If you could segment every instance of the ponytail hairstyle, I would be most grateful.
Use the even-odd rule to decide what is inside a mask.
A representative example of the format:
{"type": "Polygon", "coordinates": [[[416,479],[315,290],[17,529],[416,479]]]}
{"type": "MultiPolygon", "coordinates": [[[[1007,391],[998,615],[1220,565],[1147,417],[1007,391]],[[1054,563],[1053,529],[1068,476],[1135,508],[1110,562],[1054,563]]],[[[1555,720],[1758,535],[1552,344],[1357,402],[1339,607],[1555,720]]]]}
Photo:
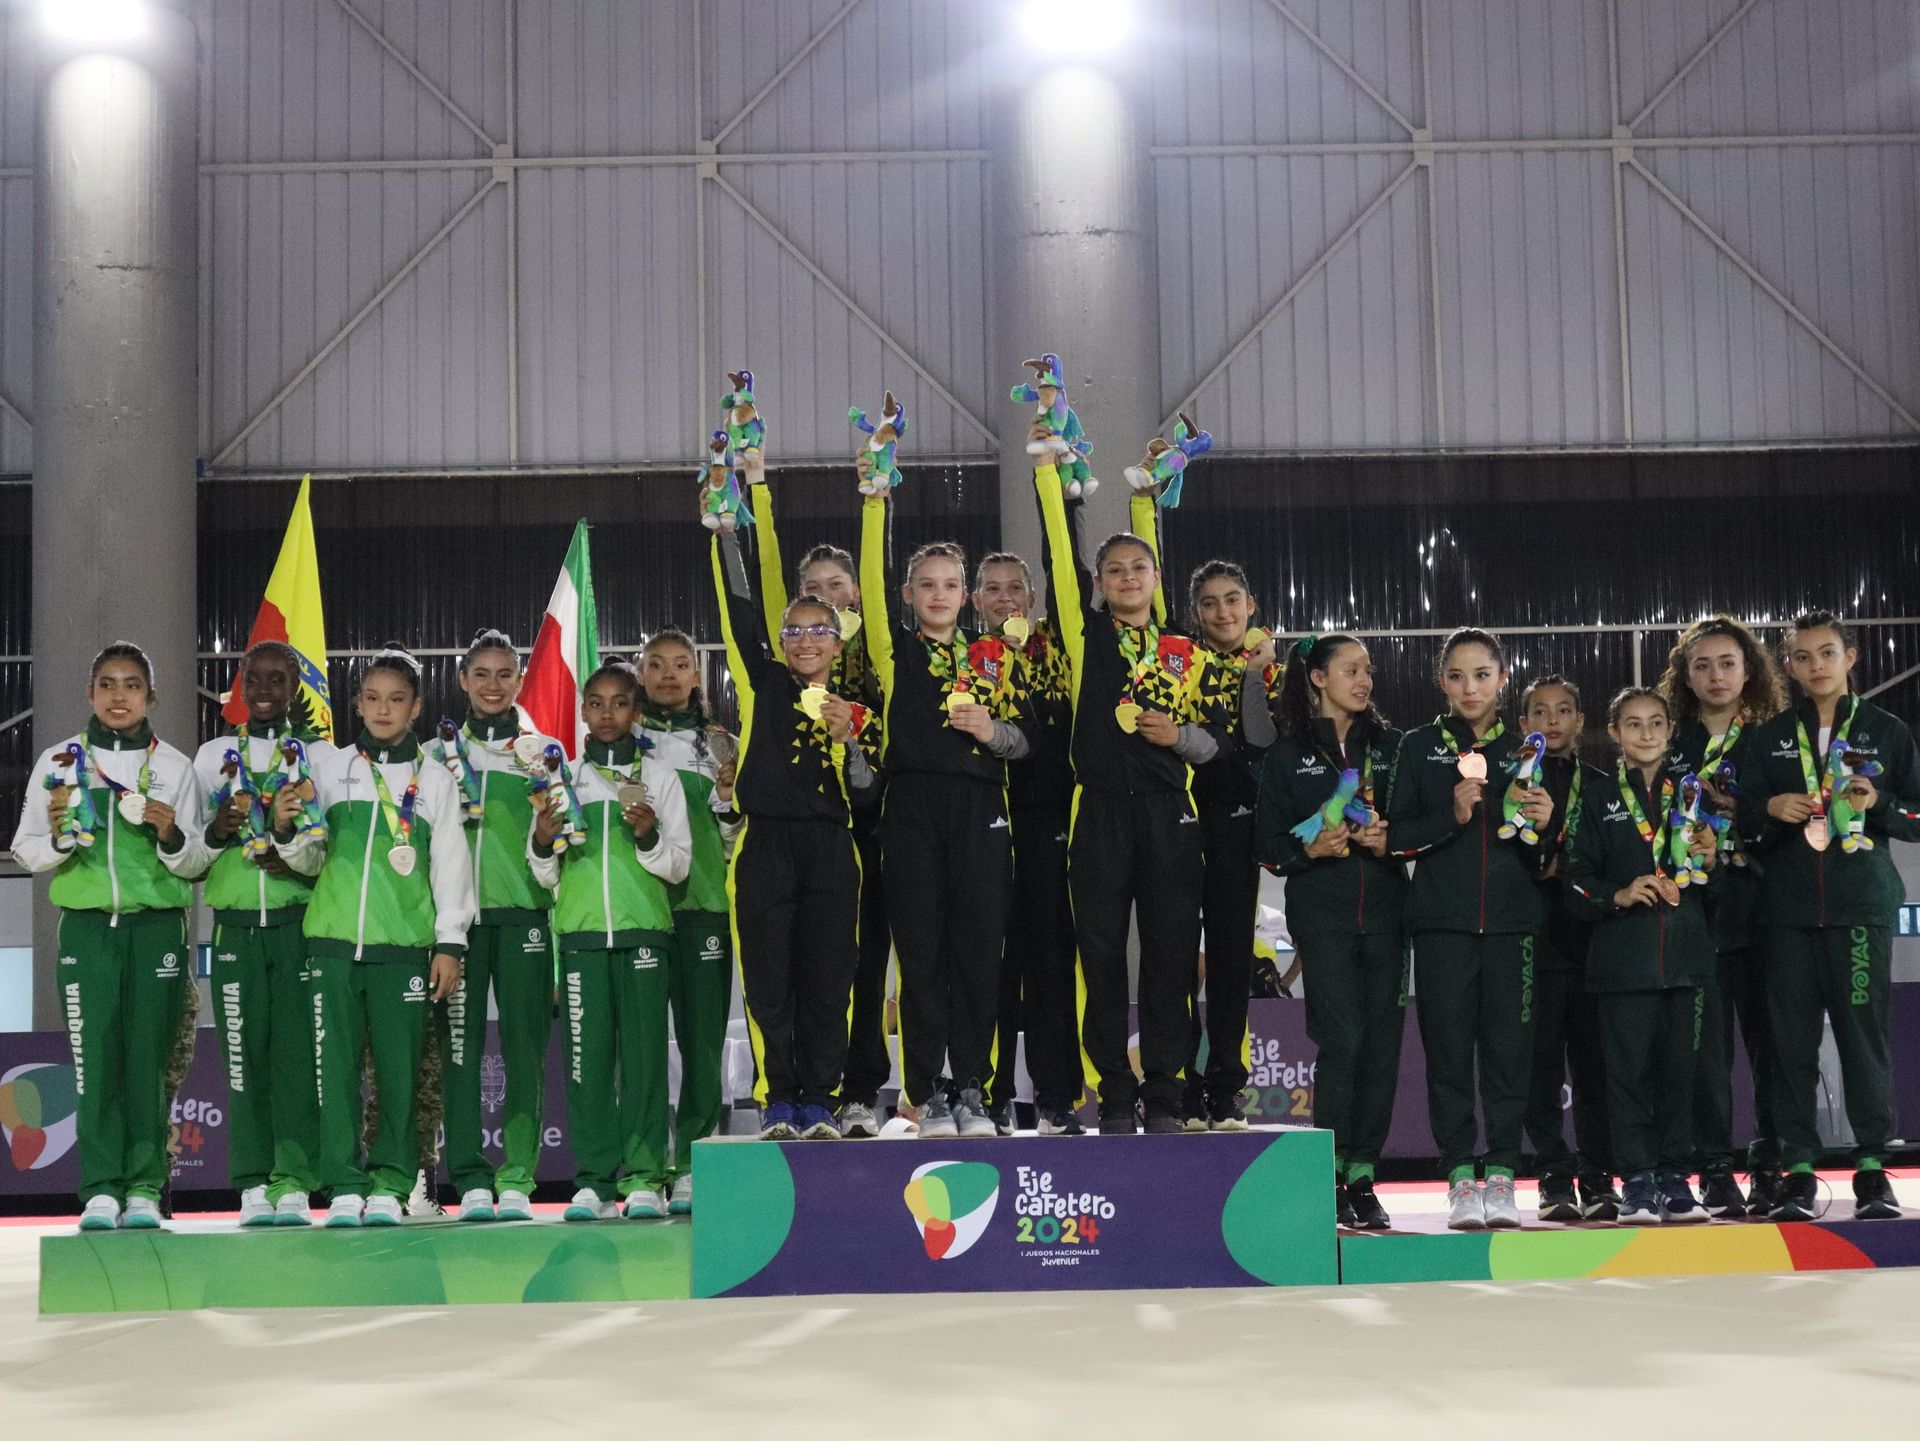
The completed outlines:
{"type": "Polygon", "coordinates": [[[834,604],[817,594],[807,593],[791,598],[782,614],[782,624],[786,624],[796,609],[813,608],[824,612],[837,634],[844,635],[840,611],[834,604]]]}
{"type": "Polygon", "coordinates": [[[1456,629],[1444,639],[1437,655],[1434,674],[1436,684],[1443,683],[1447,663],[1454,651],[1464,645],[1481,645],[1487,649],[1501,670],[1511,670],[1503,643],[1497,636],[1479,627],[1464,626],[1456,629]]]}
{"type": "Polygon", "coordinates": [[[1582,695],[1578,684],[1566,676],[1555,673],[1539,677],[1528,684],[1522,692],[1519,701],[1519,709],[1523,717],[1537,691],[1548,688],[1557,688],[1565,690],[1573,701],[1577,712],[1583,709],[1582,695]]]}
{"type": "Polygon", "coordinates": [[[1251,587],[1244,569],[1237,562],[1215,557],[1197,568],[1191,574],[1188,587],[1188,624],[1197,636],[1201,632],[1198,608],[1202,590],[1206,583],[1217,578],[1229,578],[1248,596],[1250,603],[1253,598],[1251,587]]]}
{"type": "MultiPolygon", "coordinates": [[[[688,706],[698,718],[691,735],[695,752],[703,761],[710,758],[708,732],[714,721],[702,687],[697,681],[689,693],[688,706]]],[[[653,632],[636,658],[636,662],[643,662],[656,645],[667,644],[682,647],[693,659],[698,672],[699,652],[694,639],[682,629],[669,626],[653,632]]],[[[643,682],[638,697],[644,704],[645,696],[643,682]]]]}
{"type": "MultiPolygon", "coordinates": [[[[1312,752],[1316,746],[1313,724],[1320,710],[1310,676],[1313,671],[1327,669],[1336,653],[1345,646],[1364,646],[1358,638],[1350,634],[1337,632],[1303,637],[1288,649],[1278,700],[1279,718],[1287,736],[1302,752],[1312,752]]],[[[1372,701],[1359,720],[1373,735],[1384,733],[1390,722],[1372,701]]]]}
{"type": "MultiPolygon", "coordinates": [[[[1781,644],[1782,664],[1790,657],[1792,644],[1800,632],[1831,628],[1839,638],[1844,649],[1858,651],[1857,637],[1851,626],[1832,611],[1824,609],[1811,609],[1796,616],[1789,625],[1781,644]]],[[[1850,669],[1847,678],[1848,694],[1857,694],[1856,678],[1850,669]]]]}
{"type": "Polygon", "coordinates": [[[90,683],[104,665],[113,660],[130,660],[141,672],[150,693],[154,690],[154,669],[150,658],[143,648],[131,642],[117,641],[104,646],[92,660],[90,668],[90,683]]]}
{"type": "Polygon", "coordinates": [[[1607,707],[1606,724],[1610,730],[1616,727],[1625,705],[1637,699],[1649,699],[1657,702],[1671,722],[1672,716],[1671,706],[1665,695],[1657,688],[1644,686],[1628,686],[1618,691],[1610,700],[1607,707]]]}
{"type": "Polygon", "coordinates": [[[1734,640],[1742,654],[1747,677],[1739,700],[1749,724],[1763,723],[1787,707],[1786,684],[1775,659],[1750,628],[1734,617],[1721,613],[1695,621],[1683,631],[1669,654],[1666,669],[1656,686],[1666,700],[1675,727],[1697,721],[1700,707],[1688,681],[1692,647],[1703,639],[1719,636],[1734,640]]]}
{"type": "Polygon", "coordinates": [[[1159,566],[1159,559],[1150,543],[1135,533],[1122,531],[1111,534],[1101,542],[1096,552],[1093,568],[1096,575],[1111,551],[1120,546],[1131,545],[1139,547],[1157,570],[1159,566]]]}
{"type": "Polygon", "coordinates": [[[800,558],[795,571],[795,591],[803,590],[806,585],[805,574],[816,565],[822,563],[829,563],[844,571],[851,581],[858,586],[859,574],[853,557],[846,549],[826,543],[815,545],[800,558]]]}
{"type": "Polygon", "coordinates": [[[582,694],[596,682],[605,679],[612,679],[630,695],[638,696],[640,688],[637,674],[632,663],[617,656],[611,655],[603,659],[600,665],[586,677],[582,684],[582,694]]]}
{"type": "Polygon", "coordinates": [[[423,670],[420,661],[396,642],[389,641],[367,661],[361,672],[360,681],[361,686],[375,673],[386,671],[400,678],[416,698],[420,696],[423,670]]]}
{"type": "Polygon", "coordinates": [[[967,568],[964,550],[956,543],[945,541],[937,541],[924,544],[914,551],[908,559],[904,574],[905,583],[910,587],[918,567],[928,560],[943,559],[953,562],[959,568],[962,587],[967,587],[967,568]]]}
{"type": "Polygon", "coordinates": [[[995,551],[984,556],[980,561],[976,570],[972,589],[977,591],[983,587],[985,570],[988,566],[1000,564],[1015,565],[1019,566],[1029,591],[1033,591],[1031,567],[1025,559],[1017,554],[1007,551],[995,551]]]}
{"type": "Polygon", "coordinates": [[[496,650],[506,652],[514,658],[516,669],[520,662],[519,654],[511,639],[504,632],[491,628],[483,628],[474,635],[459,665],[460,672],[465,675],[470,669],[477,656],[483,653],[496,650]]]}

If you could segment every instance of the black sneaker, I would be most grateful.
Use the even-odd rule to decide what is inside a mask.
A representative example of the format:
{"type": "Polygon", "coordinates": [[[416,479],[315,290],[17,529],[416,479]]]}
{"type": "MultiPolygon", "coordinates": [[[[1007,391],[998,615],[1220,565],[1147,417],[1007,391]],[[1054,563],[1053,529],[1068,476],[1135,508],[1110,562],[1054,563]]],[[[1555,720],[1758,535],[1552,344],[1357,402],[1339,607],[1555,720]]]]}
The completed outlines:
{"type": "Polygon", "coordinates": [[[1694,1195],[1687,1176],[1682,1173],[1666,1173],[1658,1177],[1658,1186],[1663,1220],[1668,1223],[1698,1223],[1708,1220],[1708,1214],[1694,1195]]]}
{"type": "Polygon", "coordinates": [[[1565,1176],[1548,1175],[1541,1178],[1539,1189],[1538,1219],[1545,1222],[1569,1223],[1581,1220],[1583,1213],[1576,1199],[1573,1179],[1565,1176]]]}
{"type": "Polygon", "coordinates": [[[1746,1210],[1749,1216],[1768,1217],[1777,1202],[1783,1182],[1782,1174],[1776,1169],[1754,1169],[1750,1174],[1750,1184],[1746,1210]]]}
{"type": "Polygon", "coordinates": [[[1346,1198],[1354,1218],[1350,1224],[1357,1229],[1379,1231],[1391,1229],[1390,1218],[1375,1193],[1374,1182],[1371,1178],[1349,1182],[1345,1188],[1346,1198]]]}
{"type": "Polygon", "coordinates": [[[1889,1179],[1882,1168],[1856,1170],[1853,1178],[1854,1208],[1853,1219],[1862,1221],[1900,1218],[1902,1214],[1889,1179]]]}
{"type": "Polygon", "coordinates": [[[1079,1136],[1085,1134],[1085,1129],[1073,1108],[1063,1106],[1055,1108],[1040,1108],[1037,1117],[1037,1134],[1041,1136],[1079,1136]]]}
{"type": "Polygon", "coordinates": [[[1662,1224],[1665,1218],[1660,1187],[1652,1173],[1638,1173],[1626,1178],[1623,1197],[1617,1208],[1617,1218],[1620,1224],[1632,1226],[1662,1224]]]}
{"type": "Polygon", "coordinates": [[[1335,1187],[1336,1203],[1336,1223],[1339,1228],[1357,1229],[1358,1225],[1356,1212],[1351,1202],[1349,1187],[1344,1183],[1337,1182],[1335,1187]]]}
{"type": "Polygon", "coordinates": [[[1245,1131],[1249,1129],[1240,1092],[1236,1092],[1219,1099],[1210,1097],[1207,1106],[1207,1122],[1210,1129],[1216,1131],[1245,1131]]]}
{"type": "Polygon", "coordinates": [[[1735,1177],[1729,1172],[1713,1172],[1702,1177],[1700,1200],[1708,1216],[1715,1219],[1740,1219],[1746,1214],[1747,1202],[1735,1177]]]}
{"type": "Polygon", "coordinates": [[[1818,1199],[1818,1179],[1811,1171],[1794,1171],[1785,1176],[1773,1206],[1768,1215],[1772,1222],[1809,1222],[1815,1219],[1818,1199]]]}
{"type": "Polygon", "coordinates": [[[1578,1179],[1578,1191],[1581,1201],[1580,1207],[1583,1218],[1591,1221],[1612,1222],[1619,1219],[1622,1199],[1610,1176],[1584,1176],[1578,1179]]]}
{"type": "Polygon", "coordinates": [[[992,1121],[999,1137],[1009,1137],[1015,1133],[1013,1106],[1011,1101],[999,1101],[989,1106],[986,1114],[992,1121]]]}
{"type": "Polygon", "coordinates": [[[1099,1109],[1099,1134],[1104,1136],[1137,1134],[1139,1127],[1139,1116],[1134,1102],[1130,1099],[1124,1102],[1102,1102],[1099,1109]]]}
{"type": "Polygon", "coordinates": [[[1147,1134],[1158,1135],[1183,1134],[1188,1128],[1184,1118],[1170,1111],[1148,1106],[1145,1117],[1145,1130],[1147,1134]]]}

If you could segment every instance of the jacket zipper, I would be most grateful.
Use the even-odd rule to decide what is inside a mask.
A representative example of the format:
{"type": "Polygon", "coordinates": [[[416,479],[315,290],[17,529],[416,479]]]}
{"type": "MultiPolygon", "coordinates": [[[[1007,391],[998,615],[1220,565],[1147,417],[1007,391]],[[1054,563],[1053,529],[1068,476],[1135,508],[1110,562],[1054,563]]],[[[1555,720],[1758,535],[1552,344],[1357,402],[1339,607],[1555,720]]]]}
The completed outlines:
{"type": "Polygon", "coordinates": [[[1825,856],[1824,852],[1816,852],[1816,871],[1818,894],[1818,907],[1819,923],[1822,927],[1826,925],[1826,908],[1824,878],[1824,866],[1825,856]]]}
{"type": "Polygon", "coordinates": [[[1665,921],[1665,913],[1661,912],[1657,917],[1658,926],[1657,939],[1657,975],[1663,989],[1666,978],[1664,959],[1665,921]]]}
{"type": "Polygon", "coordinates": [[[606,943],[609,950],[613,949],[614,935],[611,912],[610,891],[610,872],[613,847],[609,830],[611,801],[603,799],[600,832],[602,842],[601,883],[603,917],[606,927],[606,943]]]}
{"type": "Polygon", "coordinates": [[[109,928],[117,928],[119,922],[121,909],[120,883],[118,877],[115,840],[117,834],[118,798],[108,787],[108,844],[107,855],[112,903],[112,915],[109,928]]]}
{"type": "MultiPolygon", "coordinates": [[[[266,887],[265,888],[266,872],[255,865],[259,911],[259,925],[264,928],[267,922],[266,887]]],[[[252,737],[245,742],[248,752],[242,759],[242,764],[251,767],[251,755],[250,750],[252,737]]],[[[269,737],[270,755],[272,754],[272,742],[269,737]]],[[[271,831],[271,818],[269,814],[268,826],[271,831]]]]}
{"type": "Polygon", "coordinates": [[[481,796],[482,812],[476,827],[473,854],[473,876],[477,921],[480,905],[482,868],[484,851],[484,839],[486,823],[485,808],[491,772],[490,768],[482,767],[480,771],[482,792],[481,796]]]}
{"type": "Polygon", "coordinates": [[[1486,930],[1486,883],[1488,859],[1487,838],[1487,819],[1483,801],[1479,821],[1479,833],[1481,856],[1479,907],[1479,932],[1483,934],[1486,930]]]}
{"type": "MultiPolygon", "coordinates": [[[[363,869],[360,887],[356,934],[355,961],[362,959],[364,948],[364,932],[371,873],[371,859],[376,832],[381,821],[382,813],[376,788],[363,860],[363,869]]],[[[369,756],[368,761],[371,785],[374,762],[369,756]]]]}

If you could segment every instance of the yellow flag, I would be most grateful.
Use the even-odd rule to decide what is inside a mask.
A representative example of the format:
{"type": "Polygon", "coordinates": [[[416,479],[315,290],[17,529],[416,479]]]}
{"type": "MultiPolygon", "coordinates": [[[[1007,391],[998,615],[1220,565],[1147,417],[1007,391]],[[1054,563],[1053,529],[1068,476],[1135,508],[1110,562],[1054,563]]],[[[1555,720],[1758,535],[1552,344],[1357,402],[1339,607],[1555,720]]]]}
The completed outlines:
{"type": "MultiPolygon", "coordinates": [[[[316,548],[310,506],[310,475],[303,477],[282,545],[248,640],[248,648],[263,640],[281,641],[291,647],[298,660],[300,689],[290,714],[295,726],[311,729],[323,738],[332,739],[332,715],[316,548]]],[[[223,709],[223,718],[235,726],[245,721],[248,711],[239,683],[223,709]]]]}

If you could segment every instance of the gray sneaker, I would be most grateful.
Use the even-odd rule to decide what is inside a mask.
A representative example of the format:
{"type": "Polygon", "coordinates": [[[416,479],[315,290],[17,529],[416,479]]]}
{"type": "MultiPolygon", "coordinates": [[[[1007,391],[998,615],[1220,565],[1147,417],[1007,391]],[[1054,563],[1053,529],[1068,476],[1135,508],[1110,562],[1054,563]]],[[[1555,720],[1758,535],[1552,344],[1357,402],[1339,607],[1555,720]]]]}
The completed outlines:
{"type": "Polygon", "coordinates": [[[944,1091],[936,1090],[921,1106],[918,1134],[921,1139],[952,1139],[960,1135],[957,1119],[944,1091]]]}
{"type": "Polygon", "coordinates": [[[1522,1225],[1515,1197],[1515,1182],[1510,1176],[1495,1175],[1486,1180],[1482,1194],[1485,1224],[1489,1229],[1517,1229],[1522,1225]]]}
{"type": "Polygon", "coordinates": [[[847,1102],[841,1107],[838,1117],[842,1136],[849,1139],[874,1138],[879,1135],[879,1125],[873,1109],[869,1105],[859,1102],[847,1102]]]}
{"type": "Polygon", "coordinates": [[[992,1138],[998,1135],[997,1127],[988,1112],[980,1088],[971,1086],[961,1089],[959,1100],[952,1107],[953,1118],[959,1137],[970,1139],[992,1138]]]}
{"type": "Polygon", "coordinates": [[[1469,1178],[1454,1182],[1448,1193],[1448,1227],[1453,1230],[1466,1231],[1478,1231],[1486,1229],[1487,1217],[1481,1190],[1477,1182],[1469,1178]]]}

